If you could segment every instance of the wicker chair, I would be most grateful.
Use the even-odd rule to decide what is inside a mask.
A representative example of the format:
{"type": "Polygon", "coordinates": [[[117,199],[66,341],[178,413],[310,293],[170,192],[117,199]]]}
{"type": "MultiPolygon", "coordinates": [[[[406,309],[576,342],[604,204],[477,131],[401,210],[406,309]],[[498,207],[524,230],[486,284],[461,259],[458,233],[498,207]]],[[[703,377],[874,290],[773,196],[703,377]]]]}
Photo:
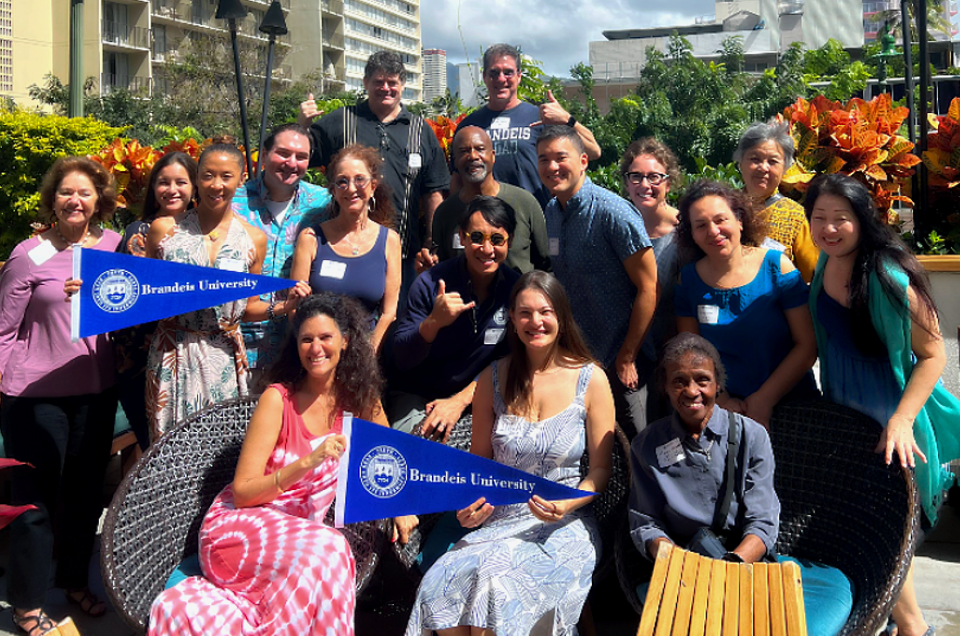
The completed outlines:
{"type": "MultiPolygon", "coordinates": [[[[119,486],[107,514],[102,531],[101,565],[104,585],[111,602],[124,621],[138,633],[146,630],[151,604],[164,588],[166,580],[179,563],[198,551],[198,534],[204,515],[216,496],[233,478],[246,428],[256,406],[257,397],[231,400],[212,406],[179,423],[152,445],[119,486]]],[[[362,591],[376,568],[384,540],[382,524],[364,523],[342,529],[354,553],[357,566],[357,589],[362,591]]],[[[332,525],[332,508],[325,521],[332,525]]]]}
{"type": "MultiPolygon", "coordinates": [[[[919,529],[919,503],[913,474],[896,463],[886,467],[882,455],[873,452],[882,430],[875,421],[851,409],[820,400],[781,405],[775,410],[771,424],[771,439],[776,460],[775,487],[781,504],[780,531],[776,550],[781,554],[807,559],[839,568],[855,583],[854,605],[840,636],[873,634],[882,626],[898,596],[914,553],[919,529]]],[[[617,570],[624,593],[639,614],[642,608],[636,594],[638,564],[642,559],[624,526],[617,538],[617,570]]]]}

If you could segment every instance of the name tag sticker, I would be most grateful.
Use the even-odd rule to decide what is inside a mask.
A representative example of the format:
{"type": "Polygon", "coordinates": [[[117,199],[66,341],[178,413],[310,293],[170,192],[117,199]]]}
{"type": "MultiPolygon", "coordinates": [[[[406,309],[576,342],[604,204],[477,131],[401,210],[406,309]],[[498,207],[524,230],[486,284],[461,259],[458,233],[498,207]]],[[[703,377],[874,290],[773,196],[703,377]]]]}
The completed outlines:
{"type": "Polygon", "coordinates": [[[454,232],[452,240],[452,248],[455,250],[462,250],[463,246],[459,232],[454,232]]]}
{"type": "Polygon", "coordinates": [[[328,260],[323,260],[321,264],[320,275],[322,277],[328,277],[338,279],[343,279],[346,268],[346,263],[344,262],[328,260]]]}
{"type": "Polygon", "coordinates": [[[410,153],[408,160],[408,167],[412,169],[418,169],[422,167],[422,156],[418,153],[410,153]]]}
{"type": "Polygon", "coordinates": [[[674,439],[656,448],[656,452],[658,463],[661,468],[666,468],[672,465],[676,464],[685,459],[685,454],[683,450],[681,442],[678,438],[674,439]]]}
{"type": "Polygon", "coordinates": [[[245,263],[239,259],[225,258],[220,261],[219,269],[227,271],[238,272],[244,272],[244,267],[245,263]]]}
{"type": "Polygon", "coordinates": [[[509,129],[511,121],[509,117],[497,117],[491,122],[490,129],[509,129]]]}
{"type": "Polygon", "coordinates": [[[549,256],[558,256],[560,251],[560,242],[559,238],[549,238],[549,256]]]}
{"type": "Polygon", "coordinates": [[[58,252],[51,241],[40,241],[40,244],[31,249],[28,253],[28,255],[35,265],[41,265],[48,260],[58,252]]]}
{"type": "Polygon", "coordinates": [[[502,328],[490,328],[485,331],[484,336],[484,345],[496,345],[503,337],[506,330],[502,328]]]}
{"type": "Polygon", "coordinates": [[[719,307],[714,305],[698,305],[698,322],[705,324],[717,324],[719,317],[719,307]]]}

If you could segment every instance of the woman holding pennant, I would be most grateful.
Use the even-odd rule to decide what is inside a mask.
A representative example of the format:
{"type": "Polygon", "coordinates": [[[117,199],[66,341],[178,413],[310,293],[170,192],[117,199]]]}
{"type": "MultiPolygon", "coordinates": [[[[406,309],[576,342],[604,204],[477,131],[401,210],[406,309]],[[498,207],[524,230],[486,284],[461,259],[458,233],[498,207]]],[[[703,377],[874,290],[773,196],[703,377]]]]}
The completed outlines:
{"type": "MultiPolygon", "coordinates": [[[[592,358],[573,319],[566,293],[553,275],[533,270],[519,279],[511,293],[509,338],[511,353],[481,374],[473,401],[473,434],[471,452],[570,487],[602,493],[611,474],[615,414],[608,379],[592,358]],[[590,470],[585,479],[580,479],[580,462],[584,453],[589,452],[590,470]]],[[[527,503],[494,507],[481,498],[456,514],[462,526],[475,529],[432,565],[422,581],[406,632],[407,636],[425,635],[435,631],[442,636],[463,636],[491,633],[501,636],[526,635],[538,630],[556,634],[576,634],[576,625],[588,593],[600,549],[596,525],[587,506],[593,497],[549,502],[535,495],[527,503]]]]}
{"type": "MultiPolygon", "coordinates": [[[[152,340],[147,368],[147,408],[151,421],[151,435],[155,439],[176,422],[214,403],[247,394],[247,361],[239,323],[272,319],[291,313],[300,298],[311,293],[306,282],[297,282],[284,301],[267,303],[255,296],[161,320],[152,340]]],[[[178,217],[160,217],[151,224],[147,240],[147,254],[155,258],[230,271],[259,274],[266,250],[266,235],[232,214],[231,199],[243,180],[244,156],[235,145],[215,143],[204,150],[200,157],[197,184],[197,206],[178,217]]]]}
{"type": "MultiPolygon", "coordinates": [[[[248,428],[233,482],[218,495],[204,519],[199,536],[199,556],[204,577],[191,577],[162,593],[153,604],[150,620],[150,635],[256,634],[293,636],[322,635],[352,636],[354,632],[355,562],[348,543],[340,532],[322,522],[336,494],[338,463],[348,441],[341,433],[344,412],[388,426],[380,403],[381,377],[368,336],[368,317],[356,300],[324,292],[301,301],[279,358],[270,372],[273,383],[262,395],[248,428]]],[[[405,541],[413,517],[396,518],[401,541],[405,541]]]]}

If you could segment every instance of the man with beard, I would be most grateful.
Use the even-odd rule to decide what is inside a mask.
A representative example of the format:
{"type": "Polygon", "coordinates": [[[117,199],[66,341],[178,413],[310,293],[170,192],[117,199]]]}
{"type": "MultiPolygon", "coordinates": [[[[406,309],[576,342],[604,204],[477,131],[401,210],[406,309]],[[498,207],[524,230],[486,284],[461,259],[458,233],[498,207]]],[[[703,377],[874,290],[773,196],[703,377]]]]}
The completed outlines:
{"type": "Polygon", "coordinates": [[[459,231],[458,222],[469,202],[479,195],[496,196],[514,210],[516,221],[516,228],[511,238],[506,264],[521,273],[537,269],[549,269],[548,240],[545,219],[539,203],[535,197],[524,189],[497,181],[492,173],[496,157],[490,137],[481,127],[467,126],[457,132],[451,145],[454,163],[462,180],[462,188],[450,196],[438,207],[434,215],[432,236],[437,249],[436,254],[422,255],[418,259],[418,270],[422,271],[441,261],[456,257],[463,252],[459,231]]]}

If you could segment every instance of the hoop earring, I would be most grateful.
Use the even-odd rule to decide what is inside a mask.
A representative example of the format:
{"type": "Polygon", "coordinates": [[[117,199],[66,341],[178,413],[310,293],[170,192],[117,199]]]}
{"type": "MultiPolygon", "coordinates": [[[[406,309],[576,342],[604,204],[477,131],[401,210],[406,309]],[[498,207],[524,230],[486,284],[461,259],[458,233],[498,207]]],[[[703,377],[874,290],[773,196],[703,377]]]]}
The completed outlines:
{"type": "Polygon", "coordinates": [[[375,211],[376,205],[376,200],[375,196],[371,196],[368,202],[368,213],[371,213],[375,211]]]}

